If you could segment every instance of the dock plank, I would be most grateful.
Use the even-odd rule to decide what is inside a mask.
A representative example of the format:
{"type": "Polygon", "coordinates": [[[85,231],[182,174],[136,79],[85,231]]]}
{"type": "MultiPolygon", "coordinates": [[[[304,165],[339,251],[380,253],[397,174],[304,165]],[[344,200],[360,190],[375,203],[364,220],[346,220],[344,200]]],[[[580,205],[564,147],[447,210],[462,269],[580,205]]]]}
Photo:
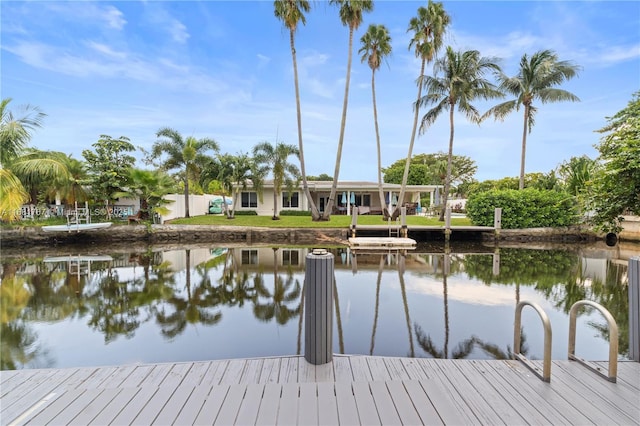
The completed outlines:
{"type": "Polygon", "coordinates": [[[230,388],[230,385],[217,385],[212,387],[210,392],[193,424],[196,425],[203,425],[205,426],[214,424],[220,410],[230,388]]]}
{"type": "Polygon", "coordinates": [[[374,381],[369,383],[371,391],[380,420],[383,425],[401,425],[402,423],[396,410],[395,405],[387,387],[387,383],[383,381],[374,381]]]}
{"type": "Polygon", "coordinates": [[[95,418],[107,407],[122,390],[117,388],[103,389],[94,388],[100,393],[93,400],[82,408],[81,412],[67,423],[68,426],[81,426],[88,425],[95,418]]]}
{"type": "Polygon", "coordinates": [[[258,412],[262,401],[264,390],[264,384],[248,384],[246,388],[246,392],[240,406],[237,418],[234,424],[243,425],[253,425],[257,422],[258,412]]]}
{"type": "MultiPolygon", "coordinates": [[[[444,424],[440,415],[421,386],[419,381],[415,380],[403,381],[403,385],[420,419],[422,424],[435,425],[444,425],[444,424]]],[[[454,416],[456,421],[451,421],[446,424],[461,424],[462,420],[454,416]]]]}
{"type": "Polygon", "coordinates": [[[355,382],[352,386],[354,396],[357,407],[360,423],[364,425],[380,425],[381,422],[375,402],[368,382],[355,382]]]}
{"type": "Polygon", "coordinates": [[[277,425],[293,425],[297,424],[298,411],[299,383],[287,383],[282,385],[282,392],[279,404],[279,408],[277,420],[277,425]]]}
{"type": "Polygon", "coordinates": [[[240,407],[247,389],[247,385],[233,384],[230,388],[222,405],[214,424],[225,425],[231,425],[236,424],[236,419],[238,416],[240,407]]]}
{"type": "MultiPolygon", "coordinates": [[[[113,420],[117,417],[124,408],[135,396],[142,388],[120,388],[120,392],[113,398],[107,402],[104,408],[100,410],[99,414],[87,423],[89,425],[101,425],[112,424],[113,420]]],[[[108,394],[109,389],[104,389],[106,394],[108,394]]],[[[102,400],[99,396],[100,402],[102,400]]]]}
{"type": "Polygon", "coordinates": [[[0,423],[57,424],[79,425],[92,424],[262,424],[494,424],[640,424],[640,395],[637,382],[640,375],[640,363],[621,363],[617,383],[610,383],[577,363],[563,360],[554,360],[551,383],[544,383],[518,360],[458,360],[335,355],[332,362],[318,366],[307,363],[303,356],[212,361],[133,365],[118,367],[91,367],[18,371],[1,375],[9,381],[2,384],[0,423]],[[239,382],[213,385],[216,380],[239,382]]]}
{"type": "Polygon", "coordinates": [[[338,413],[335,388],[334,383],[324,382],[317,383],[318,401],[318,425],[322,426],[323,425],[332,426],[338,424],[338,413]]]}
{"type": "Polygon", "coordinates": [[[181,408],[173,423],[177,425],[185,425],[194,424],[204,404],[207,399],[212,388],[212,385],[207,384],[205,385],[199,385],[194,387],[185,403],[181,408]]]}
{"type": "Polygon", "coordinates": [[[335,385],[335,389],[337,404],[339,424],[348,425],[365,424],[360,422],[356,403],[351,383],[337,382],[335,385]]]}
{"type": "Polygon", "coordinates": [[[316,383],[300,383],[299,388],[298,419],[296,424],[301,425],[317,425],[319,421],[318,400],[317,387],[316,383]]]}
{"type": "Polygon", "coordinates": [[[275,383],[279,381],[280,363],[280,358],[266,358],[263,363],[262,369],[258,383],[275,383]]]}
{"type": "Polygon", "coordinates": [[[203,379],[206,375],[209,369],[213,362],[195,362],[191,367],[183,378],[182,384],[188,384],[192,386],[197,386],[201,384],[203,379]]]}
{"type": "Polygon", "coordinates": [[[399,415],[401,423],[405,425],[414,425],[423,423],[411,399],[408,394],[403,381],[394,380],[386,383],[387,388],[392,399],[398,415],[399,415]]]}
{"type": "Polygon", "coordinates": [[[350,382],[354,381],[354,377],[351,368],[351,363],[349,357],[343,356],[338,356],[334,355],[332,362],[334,373],[334,377],[336,382],[350,382]]]}
{"type": "Polygon", "coordinates": [[[260,405],[256,421],[257,426],[269,426],[277,424],[278,411],[282,390],[282,386],[277,383],[267,383],[264,388],[263,398],[260,405]]]}

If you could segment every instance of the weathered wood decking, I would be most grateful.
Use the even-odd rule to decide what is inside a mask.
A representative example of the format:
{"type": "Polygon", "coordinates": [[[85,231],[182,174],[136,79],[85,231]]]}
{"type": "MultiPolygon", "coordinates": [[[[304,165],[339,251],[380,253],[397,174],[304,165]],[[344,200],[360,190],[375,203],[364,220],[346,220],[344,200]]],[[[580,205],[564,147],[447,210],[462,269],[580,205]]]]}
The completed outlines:
{"type": "MultiPolygon", "coordinates": [[[[335,355],[331,363],[319,366],[310,365],[300,356],[187,363],[140,365],[113,367],[0,371],[0,420],[2,424],[70,424],[77,425],[98,424],[223,424],[386,424],[640,424],[640,363],[619,362],[617,383],[610,383],[573,362],[554,360],[551,383],[543,383],[518,361],[446,360],[335,355]]],[[[606,363],[598,363],[606,370],[606,363]]]]}

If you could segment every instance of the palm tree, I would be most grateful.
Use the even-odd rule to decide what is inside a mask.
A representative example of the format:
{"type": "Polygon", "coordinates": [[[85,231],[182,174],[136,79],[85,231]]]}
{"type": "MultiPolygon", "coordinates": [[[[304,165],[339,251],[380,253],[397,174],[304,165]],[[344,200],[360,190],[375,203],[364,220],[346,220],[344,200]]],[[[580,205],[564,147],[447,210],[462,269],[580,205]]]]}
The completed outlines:
{"type": "Polygon", "coordinates": [[[39,155],[32,152],[25,155],[26,147],[31,138],[32,132],[41,126],[45,115],[36,107],[27,105],[20,108],[21,116],[16,116],[8,107],[12,99],[6,98],[0,102],[0,220],[13,221],[18,220],[20,208],[24,202],[29,201],[30,195],[23,183],[16,175],[16,173],[33,177],[37,176],[41,179],[47,179],[51,181],[61,177],[68,177],[68,172],[64,164],[59,157],[53,158],[47,155],[39,155]]]}
{"type": "MultiPolygon", "coordinates": [[[[421,58],[421,67],[418,79],[418,91],[417,98],[414,108],[414,118],[410,142],[403,175],[398,201],[403,202],[407,182],[419,115],[420,100],[422,96],[422,92],[425,66],[436,58],[438,51],[441,49],[444,35],[450,22],[450,17],[445,11],[441,3],[430,0],[426,8],[422,7],[418,8],[418,16],[411,18],[407,32],[412,32],[413,36],[409,45],[409,49],[414,47],[416,57],[421,58]]],[[[400,215],[400,208],[393,212],[393,217],[396,218],[400,215]]]]}
{"type": "Polygon", "coordinates": [[[12,98],[5,98],[0,103],[0,115],[1,119],[0,132],[0,168],[4,167],[12,161],[19,157],[26,148],[31,138],[31,133],[42,126],[42,121],[46,115],[36,107],[28,105],[20,107],[22,116],[15,116],[13,112],[8,109],[8,105],[12,100],[12,98]]]}
{"type": "MultiPolygon", "coordinates": [[[[262,189],[262,177],[258,171],[254,160],[245,153],[241,153],[237,155],[221,154],[217,155],[218,171],[217,180],[221,183],[223,188],[227,193],[232,195],[232,200],[231,209],[226,209],[227,218],[232,219],[234,218],[235,207],[241,190],[246,190],[248,186],[248,182],[251,182],[254,189],[261,193],[262,189]]],[[[223,201],[226,208],[226,200],[223,193],[223,201]]]]}
{"type": "Polygon", "coordinates": [[[423,133],[430,125],[434,123],[443,111],[449,111],[450,131],[447,170],[443,198],[443,208],[440,215],[440,220],[443,221],[451,183],[454,131],[454,113],[456,106],[471,122],[480,123],[482,117],[471,102],[479,98],[486,100],[504,96],[497,88],[485,78],[485,72],[490,71],[500,72],[500,68],[495,58],[482,57],[477,50],[463,51],[454,51],[449,45],[444,56],[436,61],[434,65],[434,76],[427,76],[425,82],[427,94],[419,100],[419,105],[434,104],[436,105],[423,116],[419,132],[423,133]]]}
{"type": "Polygon", "coordinates": [[[359,27],[363,20],[363,13],[373,11],[373,0],[330,0],[330,4],[336,4],[340,7],[339,14],[342,24],[349,27],[348,59],[344,97],[340,131],[335,164],[334,176],[328,203],[323,214],[324,220],[329,220],[336,195],[339,176],[346,120],[350,80],[350,76],[352,57],[353,34],[359,27]]]}
{"type": "Polygon", "coordinates": [[[300,99],[295,44],[295,34],[299,21],[304,25],[306,21],[304,13],[310,11],[310,6],[308,0],[276,0],[274,3],[274,13],[277,18],[281,20],[285,26],[289,29],[290,41],[290,45],[292,56],[294,76],[294,81],[296,101],[297,124],[298,132],[298,145],[300,164],[300,169],[303,187],[303,191],[310,207],[313,221],[320,220],[320,214],[308,187],[305,164],[302,130],[300,99]]]}
{"type": "Polygon", "coordinates": [[[383,59],[390,55],[392,50],[391,43],[391,38],[387,29],[384,25],[375,25],[371,24],[366,32],[361,39],[362,46],[359,51],[362,62],[367,62],[372,71],[371,83],[374,121],[376,136],[378,167],[378,189],[381,206],[383,206],[383,211],[384,219],[387,219],[389,214],[383,191],[381,152],[380,138],[378,124],[375,85],[375,72],[379,69],[383,59]]]}
{"type": "Polygon", "coordinates": [[[202,164],[209,157],[204,153],[209,150],[218,151],[219,147],[215,140],[208,138],[197,139],[193,137],[183,138],[181,134],[172,128],[166,127],[158,130],[156,136],[161,139],[155,142],[152,147],[150,159],[159,159],[165,152],[167,156],[162,163],[162,168],[166,170],[177,169],[182,169],[184,182],[185,210],[185,218],[190,217],[189,210],[189,181],[190,177],[194,177],[198,171],[198,164],[202,164]]]}
{"type": "Polygon", "coordinates": [[[143,213],[142,219],[152,217],[155,212],[160,215],[169,213],[165,206],[173,201],[165,199],[165,196],[174,192],[177,185],[173,178],[161,170],[144,170],[135,168],[130,170],[129,175],[129,191],[125,192],[116,193],[115,197],[131,197],[140,199],[140,209],[143,213]]]}
{"type": "Polygon", "coordinates": [[[277,142],[275,147],[268,142],[262,142],[254,147],[253,152],[254,156],[254,160],[259,167],[257,175],[262,176],[272,173],[273,179],[273,199],[274,207],[273,220],[278,220],[278,199],[284,184],[290,197],[299,180],[299,169],[293,164],[288,162],[288,157],[292,155],[299,156],[299,151],[295,146],[277,142]]]}
{"type": "Polygon", "coordinates": [[[509,77],[500,72],[497,77],[501,90],[517,98],[497,105],[490,109],[485,115],[493,115],[498,120],[502,120],[510,113],[524,105],[524,117],[520,174],[519,189],[524,189],[525,161],[527,133],[530,133],[535,122],[534,118],[537,111],[532,102],[536,99],[543,103],[566,101],[578,102],[579,98],[570,92],[554,87],[576,76],[580,67],[569,61],[559,61],[556,53],[551,50],[542,50],[535,53],[530,57],[526,54],[522,56],[517,76],[509,77]]]}

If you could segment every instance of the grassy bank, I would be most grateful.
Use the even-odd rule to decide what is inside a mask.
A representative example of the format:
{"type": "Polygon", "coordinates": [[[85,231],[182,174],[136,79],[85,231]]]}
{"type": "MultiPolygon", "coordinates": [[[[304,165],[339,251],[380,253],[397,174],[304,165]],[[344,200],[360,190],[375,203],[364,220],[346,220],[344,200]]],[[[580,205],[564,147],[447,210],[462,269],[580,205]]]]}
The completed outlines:
{"type": "MultiPolygon", "coordinates": [[[[205,215],[188,218],[181,218],[166,222],[172,224],[200,225],[235,226],[261,227],[274,228],[347,228],[351,223],[352,216],[337,215],[331,216],[330,221],[313,222],[309,216],[283,216],[278,220],[274,220],[269,216],[237,216],[233,219],[228,219],[221,215],[205,215]]],[[[417,216],[407,216],[407,225],[438,226],[444,226],[444,222],[441,222],[436,218],[417,216]]],[[[358,225],[385,225],[388,223],[382,219],[382,216],[372,215],[363,215],[358,217],[358,225]]],[[[471,225],[469,218],[452,218],[452,226],[462,226],[471,225]]]]}

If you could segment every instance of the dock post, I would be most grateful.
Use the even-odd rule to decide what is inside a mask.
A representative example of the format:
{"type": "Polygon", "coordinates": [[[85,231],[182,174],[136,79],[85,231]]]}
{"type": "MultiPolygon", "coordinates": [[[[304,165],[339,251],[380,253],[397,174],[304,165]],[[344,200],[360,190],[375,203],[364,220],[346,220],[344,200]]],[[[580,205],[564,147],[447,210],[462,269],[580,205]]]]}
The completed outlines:
{"type": "Polygon", "coordinates": [[[357,224],[358,208],[356,207],[354,207],[353,211],[351,224],[350,227],[351,233],[351,237],[354,238],[356,237],[356,230],[357,224]]]}
{"type": "Polygon", "coordinates": [[[493,276],[496,276],[500,274],[500,251],[499,247],[496,247],[494,251],[493,258],[493,265],[492,272],[493,276]]]}
{"type": "Polygon", "coordinates": [[[400,235],[403,239],[408,237],[408,231],[406,219],[406,207],[402,205],[401,210],[401,228],[400,235]]]}
{"type": "Polygon", "coordinates": [[[495,208],[494,213],[494,228],[495,236],[498,237],[500,233],[501,225],[501,218],[502,208],[495,208]]]}
{"type": "Polygon", "coordinates": [[[332,361],[333,301],[334,255],[323,249],[315,249],[306,256],[305,287],[305,358],[309,363],[316,365],[324,364],[332,361]]]}
{"type": "Polygon", "coordinates": [[[448,205],[445,209],[445,241],[449,241],[450,240],[451,230],[451,209],[448,205]]]}
{"type": "Polygon", "coordinates": [[[640,362],[640,257],[631,257],[628,262],[629,298],[629,358],[634,361],[640,362]]]}

